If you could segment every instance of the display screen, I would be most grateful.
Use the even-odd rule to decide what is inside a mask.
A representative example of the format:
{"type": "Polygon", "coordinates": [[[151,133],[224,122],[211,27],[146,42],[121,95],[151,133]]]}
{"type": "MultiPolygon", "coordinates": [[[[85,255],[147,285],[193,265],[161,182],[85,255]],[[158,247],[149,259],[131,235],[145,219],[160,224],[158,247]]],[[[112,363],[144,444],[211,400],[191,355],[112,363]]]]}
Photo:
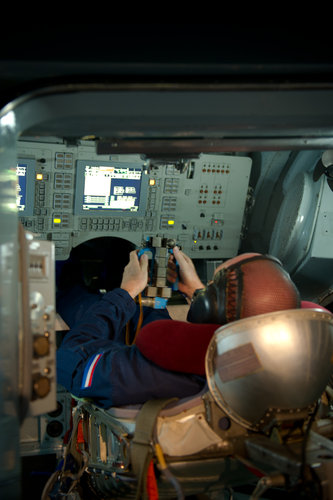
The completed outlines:
{"type": "Polygon", "coordinates": [[[17,192],[16,201],[17,207],[19,211],[24,211],[24,210],[26,206],[26,200],[27,178],[27,165],[23,164],[18,164],[16,169],[17,175],[17,192]]]}
{"type": "Polygon", "coordinates": [[[96,164],[96,162],[86,162],[78,161],[77,176],[75,203],[75,213],[88,213],[92,211],[113,212],[124,212],[130,214],[139,214],[142,210],[142,202],[146,181],[144,172],[141,166],[136,166],[131,164],[113,163],[96,164]]]}
{"type": "Polygon", "coordinates": [[[93,166],[86,166],[84,175],[85,175],[83,203],[83,209],[86,210],[96,209],[101,210],[122,210],[137,211],[139,204],[140,188],[142,171],[137,169],[106,166],[95,167],[93,166]]]}
{"type": "Polygon", "coordinates": [[[20,215],[30,215],[33,213],[34,193],[34,174],[35,170],[34,165],[34,161],[30,160],[24,160],[18,162],[16,167],[17,181],[16,190],[17,188],[16,197],[16,204],[20,215]]]}

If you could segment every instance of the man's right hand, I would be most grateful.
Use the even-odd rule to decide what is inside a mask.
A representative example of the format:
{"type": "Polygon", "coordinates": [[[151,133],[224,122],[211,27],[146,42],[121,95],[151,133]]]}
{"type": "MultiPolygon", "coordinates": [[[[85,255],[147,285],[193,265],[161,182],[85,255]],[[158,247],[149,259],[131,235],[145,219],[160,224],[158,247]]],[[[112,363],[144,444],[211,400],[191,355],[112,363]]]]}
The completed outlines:
{"type": "Polygon", "coordinates": [[[179,275],[178,290],[186,295],[190,299],[191,299],[195,290],[199,289],[204,288],[204,286],[197,274],[195,267],[191,259],[176,246],[173,249],[173,257],[169,258],[167,278],[171,283],[175,283],[177,279],[177,275],[176,260],[179,266],[179,275]]]}
{"type": "Polygon", "coordinates": [[[120,287],[125,290],[131,295],[133,299],[140,293],[144,290],[147,285],[148,279],[148,258],[146,254],[143,254],[139,260],[138,256],[137,251],[135,250],[130,253],[130,258],[129,263],[125,266],[123,274],[122,281],[120,287]]]}

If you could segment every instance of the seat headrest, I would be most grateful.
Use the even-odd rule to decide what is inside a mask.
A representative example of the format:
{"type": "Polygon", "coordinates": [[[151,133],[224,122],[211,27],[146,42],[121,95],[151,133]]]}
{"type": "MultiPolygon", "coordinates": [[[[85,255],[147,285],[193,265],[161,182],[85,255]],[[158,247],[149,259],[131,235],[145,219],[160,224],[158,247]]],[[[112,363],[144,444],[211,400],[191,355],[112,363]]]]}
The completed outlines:
{"type": "Polygon", "coordinates": [[[151,361],[165,369],[174,371],[201,375],[205,375],[205,354],[210,341],[214,333],[221,325],[207,324],[193,324],[182,321],[172,320],[158,320],[145,325],[140,331],[136,340],[136,344],[141,353],[151,361]]]}

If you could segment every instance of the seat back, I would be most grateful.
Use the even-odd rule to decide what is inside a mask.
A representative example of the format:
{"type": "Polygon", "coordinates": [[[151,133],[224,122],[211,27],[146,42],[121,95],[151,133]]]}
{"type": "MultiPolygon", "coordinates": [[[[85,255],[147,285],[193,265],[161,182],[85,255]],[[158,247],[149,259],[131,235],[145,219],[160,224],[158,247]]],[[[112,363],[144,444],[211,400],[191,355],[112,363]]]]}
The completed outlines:
{"type": "Polygon", "coordinates": [[[254,431],[269,432],[269,423],[274,420],[276,414],[282,411],[296,414],[301,410],[311,407],[320,397],[326,386],[332,372],[333,338],[333,314],[315,309],[294,309],[250,317],[221,327],[215,333],[206,353],[206,370],[208,386],[217,404],[235,421],[246,428],[254,431]]]}

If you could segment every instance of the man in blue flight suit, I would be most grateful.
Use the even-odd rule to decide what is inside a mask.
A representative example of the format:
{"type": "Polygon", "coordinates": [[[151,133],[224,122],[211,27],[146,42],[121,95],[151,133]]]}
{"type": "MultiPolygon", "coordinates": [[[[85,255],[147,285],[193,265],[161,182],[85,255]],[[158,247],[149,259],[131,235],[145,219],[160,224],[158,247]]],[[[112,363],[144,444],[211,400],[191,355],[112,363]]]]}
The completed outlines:
{"type": "Polygon", "coordinates": [[[142,333],[148,328],[148,337],[140,343],[140,350],[136,344],[128,345],[126,341],[126,327],[130,322],[132,336],[139,318],[140,311],[135,299],[147,286],[148,276],[148,259],[144,253],[139,260],[136,250],[130,252],[129,262],[124,269],[120,286],[102,295],[91,293],[78,284],[67,290],[59,291],[57,299],[57,311],[70,328],[57,352],[57,381],[78,398],[93,398],[97,405],[107,407],[142,403],[153,398],[185,397],[195,395],[206,385],[203,369],[197,371],[182,365],[182,357],[178,355],[184,353],[191,363],[192,349],[201,350],[200,356],[203,360],[207,344],[216,329],[222,324],[252,315],[278,310],[299,307],[300,303],[298,291],[278,259],[258,254],[245,254],[225,262],[216,269],[213,280],[205,287],[198,276],[191,259],[175,246],[171,259],[169,273],[170,282],[175,279],[175,259],[179,266],[179,291],[192,301],[187,320],[193,323],[193,343],[190,323],[183,323],[187,328],[180,328],[179,342],[168,342],[168,328],[158,326],[170,321],[170,332],[174,324],[179,329],[178,322],[173,321],[166,310],[143,307],[142,333]],[[151,352],[152,339],[156,339],[158,348],[151,352]],[[178,365],[171,364],[176,354],[179,360],[178,365]],[[150,324],[154,326],[152,338],[149,329],[150,324]],[[202,330],[202,349],[200,335],[202,330]]]}
{"type": "MultiPolygon", "coordinates": [[[[189,396],[198,393],[205,384],[205,379],[199,376],[174,372],[161,368],[143,356],[136,345],[126,345],[126,325],[131,321],[132,336],[139,316],[139,308],[134,299],[147,287],[148,273],[148,259],[145,253],[139,259],[136,251],[131,251],[129,264],[125,267],[120,287],[101,295],[91,293],[78,284],[63,293],[60,291],[57,298],[57,311],[70,328],[57,352],[57,381],[77,397],[94,398],[95,402],[103,407],[142,403],[152,398],[189,396]]],[[[171,319],[167,311],[144,307],[142,327],[149,322],[161,319],[171,319]]],[[[196,289],[204,286],[196,276],[193,285],[196,289]]]]}

